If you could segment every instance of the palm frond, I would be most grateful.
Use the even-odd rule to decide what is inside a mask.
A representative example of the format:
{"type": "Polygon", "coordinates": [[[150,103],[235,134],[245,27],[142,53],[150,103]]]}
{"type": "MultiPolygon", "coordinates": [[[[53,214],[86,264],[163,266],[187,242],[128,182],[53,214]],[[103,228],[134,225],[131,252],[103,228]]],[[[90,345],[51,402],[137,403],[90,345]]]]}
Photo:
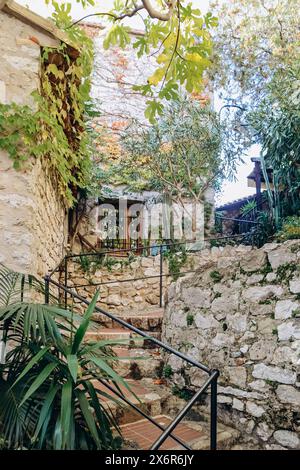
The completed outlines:
{"type": "Polygon", "coordinates": [[[44,287],[43,282],[34,277],[35,276],[15,272],[0,263],[0,306],[6,306],[10,304],[17,302],[23,302],[26,298],[29,292],[34,292],[43,295],[44,293],[44,287]]]}
{"type": "MultiPolygon", "coordinates": [[[[17,301],[3,305],[0,309],[0,330],[5,331],[9,349],[5,357],[5,362],[0,365],[0,432],[4,439],[4,448],[62,449],[117,449],[120,445],[120,437],[115,437],[112,429],[119,430],[108,401],[120,404],[115,394],[95,389],[93,382],[104,378],[123,394],[119,385],[130,390],[125,380],[114,371],[112,365],[116,359],[110,347],[111,343],[106,341],[87,347],[84,341],[85,332],[90,328],[92,314],[97,300],[96,295],[83,317],[53,305],[36,304],[17,301]]],[[[12,284],[11,291],[17,292],[12,284]]]]}

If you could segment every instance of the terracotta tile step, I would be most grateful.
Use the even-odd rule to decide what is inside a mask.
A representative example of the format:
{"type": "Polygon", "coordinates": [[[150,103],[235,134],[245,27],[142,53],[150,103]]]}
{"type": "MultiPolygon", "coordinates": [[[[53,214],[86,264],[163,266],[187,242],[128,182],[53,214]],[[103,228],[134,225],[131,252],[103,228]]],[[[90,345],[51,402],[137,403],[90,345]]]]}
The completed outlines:
{"type": "MultiPolygon", "coordinates": [[[[133,423],[129,423],[121,426],[122,435],[126,441],[126,448],[131,447],[146,450],[150,449],[157,438],[161,435],[162,431],[146,419],[142,419],[133,423]]],[[[197,422],[193,421],[182,421],[173,432],[173,434],[187,444],[193,449],[198,450],[204,450],[209,449],[210,442],[209,433],[210,432],[208,423],[197,422]]],[[[220,424],[218,425],[218,448],[228,448],[236,441],[238,434],[235,430],[220,424]]],[[[169,438],[161,445],[160,450],[184,450],[184,447],[171,438],[169,438]]],[[[172,418],[162,415],[154,416],[155,421],[165,427],[172,421],[172,418]]]]}

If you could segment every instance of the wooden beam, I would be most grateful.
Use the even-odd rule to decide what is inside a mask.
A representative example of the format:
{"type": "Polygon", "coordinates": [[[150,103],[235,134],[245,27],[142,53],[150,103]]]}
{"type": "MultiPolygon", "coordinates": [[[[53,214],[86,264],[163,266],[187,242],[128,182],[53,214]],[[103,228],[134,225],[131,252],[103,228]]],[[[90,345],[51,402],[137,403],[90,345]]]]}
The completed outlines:
{"type": "Polygon", "coordinates": [[[70,40],[67,34],[55,26],[55,24],[26,8],[20,5],[13,0],[0,0],[0,9],[6,13],[10,14],[14,16],[24,23],[28,24],[50,36],[57,39],[78,50],[81,48],[74,42],[70,40]]]}

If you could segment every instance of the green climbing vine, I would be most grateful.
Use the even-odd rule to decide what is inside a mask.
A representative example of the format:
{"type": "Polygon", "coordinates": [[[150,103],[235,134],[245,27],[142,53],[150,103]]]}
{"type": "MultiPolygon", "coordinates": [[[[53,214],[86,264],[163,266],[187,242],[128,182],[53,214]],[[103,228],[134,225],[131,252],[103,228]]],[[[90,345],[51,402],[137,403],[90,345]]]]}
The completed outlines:
{"type": "Polygon", "coordinates": [[[186,264],[188,258],[187,256],[186,249],[184,245],[172,248],[171,250],[164,253],[164,257],[168,260],[168,264],[169,272],[174,282],[175,281],[180,277],[181,268],[186,264]]]}
{"type": "Polygon", "coordinates": [[[92,146],[90,133],[86,124],[88,104],[90,100],[90,78],[93,57],[92,42],[79,27],[77,31],[72,30],[72,41],[80,44],[80,51],[63,43],[56,49],[44,48],[41,52],[41,60],[40,91],[32,94],[34,102],[33,107],[14,104],[6,104],[0,103],[0,149],[7,151],[8,155],[12,159],[14,168],[18,170],[31,163],[34,159],[39,160],[47,166],[56,180],[59,191],[69,205],[73,204],[76,194],[77,188],[83,188],[87,185],[91,164],[92,146]]]}

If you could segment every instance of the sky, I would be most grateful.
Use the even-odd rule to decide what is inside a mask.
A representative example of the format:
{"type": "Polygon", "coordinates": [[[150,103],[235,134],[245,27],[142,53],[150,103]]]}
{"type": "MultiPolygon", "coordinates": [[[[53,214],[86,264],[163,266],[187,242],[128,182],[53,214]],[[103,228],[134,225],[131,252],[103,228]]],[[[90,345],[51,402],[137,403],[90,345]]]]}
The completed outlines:
{"type": "MultiPolygon", "coordinates": [[[[250,158],[259,154],[259,146],[253,146],[244,158],[244,162],[239,165],[236,175],[236,181],[232,182],[227,181],[223,183],[222,190],[220,194],[216,196],[216,204],[220,205],[230,201],[250,195],[254,193],[254,188],[247,188],[247,175],[253,170],[253,164],[250,159],[250,158]]],[[[84,9],[74,0],[68,0],[72,5],[72,13],[75,21],[90,13],[109,11],[113,4],[113,0],[102,0],[96,1],[96,6],[84,9]]],[[[33,11],[45,17],[51,16],[51,7],[45,5],[45,0],[17,0],[18,3],[24,6],[28,6],[33,11]]],[[[204,13],[209,9],[209,0],[193,0],[193,5],[204,13]]],[[[135,28],[139,28],[140,23],[138,18],[127,19],[127,24],[135,28]]],[[[218,99],[216,91],[215,103],[214,103],[216,111],[218,111],[222,105],[222,102],[218,99]]],[[[93,17],[87,21],[103,22],[103,18],[93,17]]]]}

